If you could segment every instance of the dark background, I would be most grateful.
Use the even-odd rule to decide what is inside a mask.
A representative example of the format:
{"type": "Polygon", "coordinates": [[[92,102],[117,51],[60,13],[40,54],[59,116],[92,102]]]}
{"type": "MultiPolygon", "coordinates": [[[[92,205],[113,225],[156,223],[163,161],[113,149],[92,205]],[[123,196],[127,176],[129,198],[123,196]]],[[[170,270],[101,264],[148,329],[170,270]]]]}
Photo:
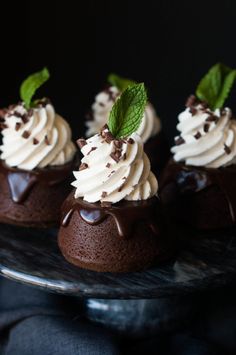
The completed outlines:
{"type": "MultiPolygon", "coordinates": [[[[174,137],[177,114],[182,110],[187,96],[193,92],[201,76],[217,61],[221,61],[230,66],[236,66],[235,50],[236,42],[236,4],[232,1],[189,1],[149,0],[137,1],[88,0],[84,1],[42,2],[32,1],[31,3],[21,2],[14,4],[10,2],[1,7],[1,36],[2,44],[0,74],[1,80],[0,105],[4,106],[19,100],[18,89],[21,82],[27,75],[47,65],[51,73],[51,79],[41,90],[40,94],[50,96],[58,112],[71,122],[75,138],[83,133],[84,114],[89,108],[95,95],[105,84],[107,75],[112,71],[139,81],[144,81],[149,89],[149,96],[162,119],[164,129],[170,142],[174,137]]],[[[229,103],[236,109],[236,93],[234,89],[229,103]]]]}

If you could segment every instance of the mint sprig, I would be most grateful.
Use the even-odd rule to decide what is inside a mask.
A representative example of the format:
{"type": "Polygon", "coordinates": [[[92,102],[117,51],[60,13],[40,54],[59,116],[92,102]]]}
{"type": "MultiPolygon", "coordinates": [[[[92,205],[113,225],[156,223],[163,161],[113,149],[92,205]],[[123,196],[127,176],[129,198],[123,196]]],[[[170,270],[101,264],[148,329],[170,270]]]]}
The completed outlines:
{"type": "Polygon", "coordinates": [[[147,95],[145,87],[143,83],[139,83],[141,84],[136,84],[127,88],[116,101],[111,110],[108,123],[109,129],[115,138],[122,138],[130,136],[133,132],[137,131],[142,119],[147,101],[147,95]]]}
{"type": "Polygon", "coordinates": [[[130,85],[135,85],[136,83],[136,82],[130,79],[125,78],[117,75],[118,74],[111,73],[108,77],[107,79],[109,83],[113,86],[117,87],[120,92],[122,92],[126,90],[130,85]]]}
{"type": "Polygon", "coordinates": [[[203,77],[198,85],[196,92],[196,96],[201,100],[207,102],[211,109],[214,110],[222,107],[229,94],[234,82],[236,78],[236,70],[226,66],[221,63],[217,63],[209,70],[207,74],[203,77]]]}
{"type": "Polygon", "coordinates": [[[39,87],[40,87],[49,79],[50,75],[50,74],[47,68],[45,67],[40,71],[33,74],[27,77],[23,82],[20,87],[20,96],[21,100],[25,103],[25,107],[28,108],[32,106],[32,99],[35,94],[35,93],[39,87]]]}

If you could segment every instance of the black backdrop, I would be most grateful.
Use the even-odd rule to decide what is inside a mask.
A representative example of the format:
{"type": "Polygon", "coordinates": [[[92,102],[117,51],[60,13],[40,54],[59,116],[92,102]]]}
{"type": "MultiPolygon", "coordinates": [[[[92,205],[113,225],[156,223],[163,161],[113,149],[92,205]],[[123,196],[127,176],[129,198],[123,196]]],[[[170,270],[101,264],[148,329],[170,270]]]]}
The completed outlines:
{"type": "MultiPolygon", "coordinates": [[[[89,0],[73,2],[69,0],[55,3],[36,1],[1,4],[1,34],[0,38],[2,42],[0,74],[1,82],[0,89],[0,105],[3,106],[18,100],[18,87],[23,78],[47,64],[51,72],[51,80],[41,91],[41,95],[48,95],[54,103],[58,112],[65,116],[72,124],[75,137],[82,134],[84,114],[89,107],[96,92],[103,87],[106,77],[111,71],[146,83],[149,89],[149,95],[162,119],[165,132],[170,141],[174,138],[177,113],[182,109],[188,94],[192,93],[199,79],[211,65],[220,60],[231,66],[236,66],[235,48],[236,44],[236,4],[232,1],[190,1],[149,0],[137,1],[89,0]]],[[[236,91],[234,90],[231,99],[231,106],[236,109],[236,91]]]]}

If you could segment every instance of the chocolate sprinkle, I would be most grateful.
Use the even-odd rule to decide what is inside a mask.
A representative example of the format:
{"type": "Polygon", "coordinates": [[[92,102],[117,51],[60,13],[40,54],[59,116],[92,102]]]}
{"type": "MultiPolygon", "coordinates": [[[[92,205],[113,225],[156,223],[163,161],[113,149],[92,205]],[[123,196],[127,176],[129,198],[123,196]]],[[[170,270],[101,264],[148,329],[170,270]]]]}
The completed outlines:
{"type": "Polygon", "coordinates": [[[194,95],[190,95],[187,100],[185,104],[186,107],[190,107],[196,104],[197,103],[197,99],[194,95]]]}
{"type": "Polygon", "coordinates": [[[86,163],[81,163],[79,169],[79,171],[84,170],[88,168],[88,164],[86,163]]]}
{"type": "Polygon", "coordinates": [[[135,141],[131,138],[129,138],[127,142],[130,144],[133,144],[134,142],[135,141]]]}
{"type": "Polygon", "coordinates": [[[29,138],[30,134],[30,132],[26,130],[22,133],[22,137],[26,139],[29,138]]]}
{"type": "Polygon", "coordinates": [[[111,164],[109,163],[107,163],[106,166],[108,168],[110,168],[111,164]]]}
{"type": "Polygon", "coordinates": [[[47,135],[45,135],[44,140],[47,145],[50,145],[50,143],[47,135]]]}
{"type": "Polygon", "coordinates": [[[127,157],[126,153],[124,153],[123,158],[123,160],[126,160],[127,157]]]}
{"type": "Polygon", "coordinates": [[[177,146],[185,143],[185,141],[181,136],[179,137],[176,139],[175,138],[175,143],[177,146]]]}
{"type": "Polygon", "coordinates": [[[22,114],[21,118],[24,124],[26,124],[29,120],[28,114],[27,113],[23,115],[22,114]]]}
{"type": "Polygon", "coordinates": [[[33,144],[36,145],[40,142],[35,138],[33,138],[33,144]]]}
{"type": "Polygon", "coordinates": [[[88,153],[86,154],[88,155],[93,151],[97,149],[97,147],[92,147],[88,153]]]}
{"type": "Polygon", "coordinates": [[[115,147],[117,148],[121,148],[122,146],[122,141],[120,140],[115,139],[114,142],[115,147]]]}
{"type": "Polygon", "coordinates": [[[15,111],[14,110],[13,115],[19,118],[22,118],[22,114],[17,111],[15,111]]]}
{"type": "Polygon", "coordinates": [[[15,126],[15,130],[18,131],[20,129],[21,125],[21,123],[20,122],[16,122],[15,126]]]}
{"type": "Polygon", "coordinates": [[[116,161],[118,163],[120,159],[121,155],[121,151],[117,150],[116,151],[111,153],[110,155],[112,159],[116,161]]]}
{"type": "Polygon", "coordinates": [[[101,102],[97,103],[102,107],[105,107],[105,104],[101,102]]]}
{"type": "Polygon", "coordinates": [[[83,138],[81,138],[76,141],[76,142],[80,149],[83,149],[81,148],[87,144],[87,143],[85,139],[83,138]]]}
{"type": "Polygon", "coordinates": [[[231,149],[225,144],[224,145],[224,149],[226,153],[226,154],[230,154],[231,153],[231,149]]]}
{"type": "Polygon", "coordinates": [[[197,111],[197,109],[193,106],[190,107],[190,112],[192,115],[192,116],[196,115],[197,111]]]}
{"type": "Polygon", "coordinates": [[[8,128],[8,126],[4,123],[0,123],[0,130],[2,130],[8,128]]]}
{"type": "Polygon", "coordinates": [[[104,132],[104,138],[107,143],[111,143],[114,139],[114,138],[110,131],[106,132],[104,132]]]}
{"type": "Polygon", "coordinates": [[[206,125],[205,123],[203,128],[205,133],[206,131],[206,134],[209,130],[210,125],[206,123],[206,125]]]}
{"type": "Polygon", "coordinates": [[[194,135],[195,139],[197,139],[201,138],[201,133],[199,131],[194,135]]]}
{"type": "Polygon", "coordinates": [[[107,196],[107,192],[105,191],[103,191],[101,197],[101,198],[105,198],[107,196]]]}
{"type": "Polygon", "coordinates": [[[206,122],[214,122],[218,121],[218,117],[212,114],[210,114],[208,118],[207,116],[206,122]]]}

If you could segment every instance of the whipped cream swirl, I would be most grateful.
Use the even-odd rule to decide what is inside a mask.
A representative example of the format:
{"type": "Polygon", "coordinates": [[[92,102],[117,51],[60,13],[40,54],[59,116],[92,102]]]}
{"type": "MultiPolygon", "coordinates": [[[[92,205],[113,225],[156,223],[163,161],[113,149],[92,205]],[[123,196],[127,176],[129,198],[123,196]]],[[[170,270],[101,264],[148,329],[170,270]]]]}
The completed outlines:
{"type": "Polygon", "coordinates": [[[8,110],[4,117],[4,122],[2,132],[3,139],[0,148],[1,152],[1,158],[8,166],[15,167],[26,170],[32,170],[35,168],[44,168],[48,166],[52,166],[63,165],[72,160],[76,151],[76,147],[71,140],[71,130],[68,124],[62,117],[55,113],[53,106],[51,104],[41,105],[27,111],[22,103],[8,110]]]}
{"type": "Polygon", "coordinates": [[[223,110],[217,109],[213,112],[202,103],[197,103],[196,105],[189,107],[178,116],[179,122],[177,128],[181,135],[175,138],[175,145],[171,150],[174,155],[174,160],[178,162],[183,161],[188,165],[199,166],[211,168],[217,168],[235,163],[236,151],[236,120],[232,118],[232,111],[228,108],[224,108],[223,110]]]}
{"type": "Polygon", "coordinates": [[[149,199],[157,193],[158,187],[157,181],[154,175],[150,170],[150,162],[143,150],[143,143],[141,139],[137,134],[133,134],[129,139],[122,139],[117,140],[112,137],[107,128],[100,133],[86,140],[79,140],[78,143],[82,146],[81,151],[84,156],[79,171],[75,171],[74,175],[76,179],[72,184],[76,189],[75,194],[75,198],[83,197],[84,200],[93,203],[98,201],[112,203],[116,203],[123,199],[136,201],[149,199]]]}
{"type": "MultiPolygon", "coordinates": [[[[107,89],[101,92],[95,97],[95,101],[92,106],[92,120],[87,120],[86,124],[88,128],[86,134],[87,138],[99,132],[104,125],[108,122],[110,112],[116,100],[121,94],[117,88],[112,86],[107,89]]],[[[140,135],[144,143],[150,138],[160,132],[161,128],[161,124],[160,120],[157,116],[154,108],[149,102],[145,109],[143,117],[140,125],[136,133],[140,135]]]]}

